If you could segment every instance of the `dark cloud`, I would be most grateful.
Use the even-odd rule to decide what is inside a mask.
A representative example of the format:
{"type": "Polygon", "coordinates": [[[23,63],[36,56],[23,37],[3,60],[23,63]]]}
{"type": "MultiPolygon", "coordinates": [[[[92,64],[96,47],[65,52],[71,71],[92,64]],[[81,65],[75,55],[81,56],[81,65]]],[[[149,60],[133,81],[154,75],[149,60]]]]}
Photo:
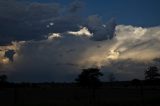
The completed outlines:
{"type": "Polygon", "coordinates": [[[27,40],[34,40],[43,39],[44,35],[47,35],[52,32],[63,32],[68,30],[77,29],[79,24],[81,23],[81,19],[80,16],[76,16],[78,15],[78,11],[83,7],[81,2],[75,1],[77,2],[73,2],[70,6],[66,7],[57,3],[45,3],[31,2],[27,2],[16,0],[1,0],[0,3],[0,24],[1,22],[0,29],[0,38],[4,38],[5,39],[0,39],[0,44],[4,44],[12,41],[27,40]],[[50,23],[54,23],[54,25],[50,25],[50,23]],[[7,38],[5,37],[8,36],[7,38]]]}
{"type": "MultiPolygon", "coordinates": [[[[15,1],[9,0],[5,0],[7,1],[1,1],[0,6],[0,24],[1,22],[0,29],[1,29],[0,32],[1,37],[7,36],[10,38],[8,42],[12,40],[28,40],[41,38],[43,34],[47,34],[47,30],[46,27],[45,27],[48,21],[46,22],[44,21],[51,19],[49,18],[54,18],[58,16],[59,14],[60,9],[61,9],[58,4],[53,4],[55,3],[50,4],[36,3],[32,3],[22,2],[14,0],[15,1]]],[[[7,40],[1,40],[0,42],[7,42],[7,40]]]]}
{"type": "Polygon", "coordinates": [[[15,61],[11,64],[10,65],[11,68],[7,69],[9,73],[9,78],[10,80],[19,81],[32,81],[36,82],[51,81],[73,81],[74,79],[80,71],[80,69],[78,65],[75,60],[79,60],[77,59],[81,57],[82,48],[84,51],[85,47],[86,49],[85,44],[83,46],[79,45],[81,41],[81,40],[71,36],[65,39],[53,40],[35,41],[31,41],[26,43],[22,45],[21,49],[16,53],[17,57],[14,57],[15,61]],[[74,41],[70,43],[71,39],[74,39],[74,41]]]}
{"type": "Polygon", "coordinates": [[[6,50],[4,57],[9,58],[10,61],[13,62],[13,57],[16,52],[13,50],[8,50],[7,52],[6,50]]]}
{"type": "Polygon", "coordinates": [[[16,0],[3,0],[1,1],[0,2],[0,32],[0,44],[2,45],[10,43],[11,41],[32,40],[40,40],[45,38],[43,37],[47,35],[50,33],[63,33],[70,30],[75,31],[79,30],[80,25],[81,26],[86,26],[88,27],[90,31],[94,33],[94,37],[92,39],[97,41],[109,39],[113,38],[115,26],[116,26],[115,22],[113,19],[107,23],[106,24],[102,24],[102,20],[96,15],[90,16],[86,21],[86,19],[82,17],[84,6],[85,4],[81,1],[77,0],[73,2],[67,6],[64,6],[57,3],[47,3],[31,2],[27,2],[16,0]]]}
{"type": "Polygon", "coordinates": [[[96,15],[91,15],[93,16],[89,16],[87,22],[87,26],[89,29],[94,35],[91,39],[97,41],[101,41],[111,39],[115,36],[115,31],[116,23],[114,18],[111,18],[107,23],[103,23],[100,17],[96,15]]]}
{"type": "Polygon", "coordinates": [[[79,0],[76,0],[70,4],[68,10],[69,12],[73,14],[73,13],[77,13],[78,11],[78,13],[82,11],[84,8],[84,4],[85,6],[84,2],[83,2],[79,0]]]}

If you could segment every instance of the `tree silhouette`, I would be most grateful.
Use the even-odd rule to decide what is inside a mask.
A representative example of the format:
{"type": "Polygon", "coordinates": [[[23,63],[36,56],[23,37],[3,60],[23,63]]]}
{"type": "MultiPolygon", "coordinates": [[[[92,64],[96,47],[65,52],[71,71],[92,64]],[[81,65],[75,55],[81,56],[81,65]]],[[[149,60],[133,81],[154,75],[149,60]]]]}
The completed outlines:
{"type": "Polygon", "coordinates": [[[75,79],[76,81],[80,86],[89,88],[89,90],[91,94],[89,98],[90,98],[89,101],[90,104],[94,104],[94,103],[96,99],[95,100],[96,96],[96,89],[101,86],[101,82],[99,78],[99,77],[103,75],[100,71],[100,69],[96,68],[89,68],[87,69],[83,69],[81,74],[79,75],[77,79],[75,79]]]}
{"type": "Polygon", "coordinates": [[[96,68],[89,68],[87,69],[83,69],[81,74],[80,74],[76,80],[76,82],[80,85],[84,87],[95,88],[100,86],[101,85],[101,81],[100,81],[99,77],[103,75],[100,71],[100,69],[96,68]]]}
{"type": "Polygon", "coordinates": [[[148,80],[154,80],[159,79],[160,75],[158,72],[159,71],[157,66],[152,66],[148,67],[145,71],[145,79],[148,80]]]}

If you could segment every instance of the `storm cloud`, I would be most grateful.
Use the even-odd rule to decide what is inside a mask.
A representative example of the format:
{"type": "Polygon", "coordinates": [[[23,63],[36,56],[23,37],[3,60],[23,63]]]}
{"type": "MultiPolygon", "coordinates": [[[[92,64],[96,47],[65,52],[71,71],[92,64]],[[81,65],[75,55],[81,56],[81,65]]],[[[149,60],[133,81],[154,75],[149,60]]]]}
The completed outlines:
{"type": "Polygon", "coordinates": [[[28,2],[16,0],[1,0],[0,3],[0,29],[0,44],[3,45],[10,43],[11,41],[30,40],[38,40],[43,39],[45,35],[48,35],[48,33],[55,32],[64,32],[68,30],[75,29],[77,29],[79,24],[81,23],[81,18],[79,14],[81,14],[80,12],[83,7],[83,3],[79,2],[81,1],[76,1],[66,6],[56,3],[46,3],[32,2],[28,2]]]}
{"type": "Polygon", "coordinates": [[[101,68],[105,74],[112,72],[116,74],[118,80],[125,80],[134,78],[138,78],[143,79],[143,75],[144,71],[148,64],[154,64],[154,59],[160,57],[160,52],[159,54],[160,49],[159,44],[160,39],[159,34],[160,27],[155,27],[147,28],[137,27],[122,25],[117,25],[115,32],[116,36],[110,40],[96,41],[91,39],[92,36],[88,36],[82,35],[76,36],[67,32],[65,33],[59,33],[59,36],[53,36],[54,34],[50,35],[45,39],[37,41],[32,41],[16,42],[7,48],[7,46],[1,46],[1,58],[7,59],[2,51],[10,49],[14,49],[16,52],[13,57],[14,61],[10,62],[1,63],[2,65],[1,71],[8,73],[10,79],[17,81],[73,81],[76,76],[81,72],[81,69],[86,68],[93,67],[97,67],[101,68]],[[49,39],[51,35],[53,39],[49,39]]]}

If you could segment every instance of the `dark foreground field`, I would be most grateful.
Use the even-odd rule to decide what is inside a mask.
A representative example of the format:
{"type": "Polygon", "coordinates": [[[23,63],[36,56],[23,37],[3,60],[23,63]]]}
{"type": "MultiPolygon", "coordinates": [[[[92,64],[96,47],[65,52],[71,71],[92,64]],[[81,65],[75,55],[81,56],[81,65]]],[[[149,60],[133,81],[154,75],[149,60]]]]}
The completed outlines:
{"type": "Polygon", "coordinates": [[[160,106],[160,87],[151,86],[147,86],[143,87],[143,90],[141,87],[127,86],[102,86],[101,88],[97,89],[95,93],[95,98],[91,90],[79,87],[75,85],[58,85],[50,86],[44,85],[46,86],[29,86],[25,87],[20,86],[15,88],[16,87],[10,87],[0,88],[0,106],[160,106]]]}

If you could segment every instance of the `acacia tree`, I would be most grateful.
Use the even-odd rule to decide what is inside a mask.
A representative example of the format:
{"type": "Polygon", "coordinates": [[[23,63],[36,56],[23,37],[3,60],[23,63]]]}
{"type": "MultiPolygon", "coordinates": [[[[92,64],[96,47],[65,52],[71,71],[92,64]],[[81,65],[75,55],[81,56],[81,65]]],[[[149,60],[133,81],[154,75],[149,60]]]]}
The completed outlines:
{"type": "Polygon", "coordinates": [[[154,80],[159,78],[160,76],[160,74],[157,72],[159,71],[157,66],[152,66],[148,67],[145,71],[145,79],[148,80],[154,80]]]}

